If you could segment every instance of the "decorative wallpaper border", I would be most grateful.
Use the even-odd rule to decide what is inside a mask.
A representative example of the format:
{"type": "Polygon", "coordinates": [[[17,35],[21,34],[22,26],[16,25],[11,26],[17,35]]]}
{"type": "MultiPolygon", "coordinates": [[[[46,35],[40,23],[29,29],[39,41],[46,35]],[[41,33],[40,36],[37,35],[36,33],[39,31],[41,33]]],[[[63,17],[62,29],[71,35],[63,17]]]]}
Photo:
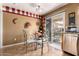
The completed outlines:
{"type": "Polygon", "coordinates": [[[20,15],[25,16],[27,16],[39,19],[42,17],[40,15],[34,14],[33,13],[21,10],[9,7],[10,6],[3,6],[3,12],[7,12],[20,15]]]}

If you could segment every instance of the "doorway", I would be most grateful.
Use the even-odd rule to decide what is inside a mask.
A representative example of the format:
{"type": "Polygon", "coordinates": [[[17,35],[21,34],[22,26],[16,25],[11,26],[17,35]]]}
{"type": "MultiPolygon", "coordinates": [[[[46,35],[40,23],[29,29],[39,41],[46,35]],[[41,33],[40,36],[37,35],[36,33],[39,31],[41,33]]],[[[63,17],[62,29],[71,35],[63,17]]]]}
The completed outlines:
{"type": "Polygon", "coordinates": [[[46,36],[48,37],[46,37],[50,43],[51,41],[51,18],[47,18],[46,21],[46,36]]]}

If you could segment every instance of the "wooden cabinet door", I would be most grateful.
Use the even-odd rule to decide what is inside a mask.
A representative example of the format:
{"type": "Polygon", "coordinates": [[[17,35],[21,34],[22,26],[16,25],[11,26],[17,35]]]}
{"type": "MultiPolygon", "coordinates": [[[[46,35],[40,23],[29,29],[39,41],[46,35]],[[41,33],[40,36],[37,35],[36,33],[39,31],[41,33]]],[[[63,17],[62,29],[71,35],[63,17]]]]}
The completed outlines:
{"type": "Polygon", "coordinates": [[[71,53],[75,55],[77,55],[77,35],[73,34],[75,35],[72,35],[71,46],[71,53]]]}
{"type": "Polygon", "coordinates": [[[70,49],[71,43],[71,35],[69,34],[65,34],[65,38],[63,42],[63,47],[64,51],[69,52],[70,52],[71,48],[70,49]]]}

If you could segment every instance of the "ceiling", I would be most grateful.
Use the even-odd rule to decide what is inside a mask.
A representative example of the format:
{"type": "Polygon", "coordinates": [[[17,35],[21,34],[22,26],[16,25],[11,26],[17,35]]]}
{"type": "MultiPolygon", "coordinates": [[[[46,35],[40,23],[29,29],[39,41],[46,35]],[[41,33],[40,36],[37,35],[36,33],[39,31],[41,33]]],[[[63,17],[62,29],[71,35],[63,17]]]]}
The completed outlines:
{"type": "Polygon", "coordinates": [[[43,15],[49,12],[61,7],[67,4],[68,3],[4,3],[3,6],[9,6],[9,7],[18,9],[30,12],[40,15],[43,15]],[[39,5],[40,5],[40,10],[38,10],[40,11],[36,10],[36,6],[39,5]]]}

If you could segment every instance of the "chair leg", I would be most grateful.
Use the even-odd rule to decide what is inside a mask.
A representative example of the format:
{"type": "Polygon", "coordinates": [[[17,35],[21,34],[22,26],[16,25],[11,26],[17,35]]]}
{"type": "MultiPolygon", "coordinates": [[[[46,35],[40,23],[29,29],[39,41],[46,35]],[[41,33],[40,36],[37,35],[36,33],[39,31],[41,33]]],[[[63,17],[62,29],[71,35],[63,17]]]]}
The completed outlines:
{"type": "Polygon", "coordinates": [[[47,45],[48,51],[49,53],[49,45],[47,41],[47,45]]]}
{"type": "Polygon", "coordinates": [[[42,43],[41,52],[41,56],[43,56],[43,37],[42,39],[42,43]]]}
{"type": "Polygon", "coordinates": [[[27,54],[27,40],[25,44],[26,56],[27,54]]]}
{"type": "Polygon", "coordinates": [[[37,41],[35,45],[35,50],[37,50],[37,41]]]}

